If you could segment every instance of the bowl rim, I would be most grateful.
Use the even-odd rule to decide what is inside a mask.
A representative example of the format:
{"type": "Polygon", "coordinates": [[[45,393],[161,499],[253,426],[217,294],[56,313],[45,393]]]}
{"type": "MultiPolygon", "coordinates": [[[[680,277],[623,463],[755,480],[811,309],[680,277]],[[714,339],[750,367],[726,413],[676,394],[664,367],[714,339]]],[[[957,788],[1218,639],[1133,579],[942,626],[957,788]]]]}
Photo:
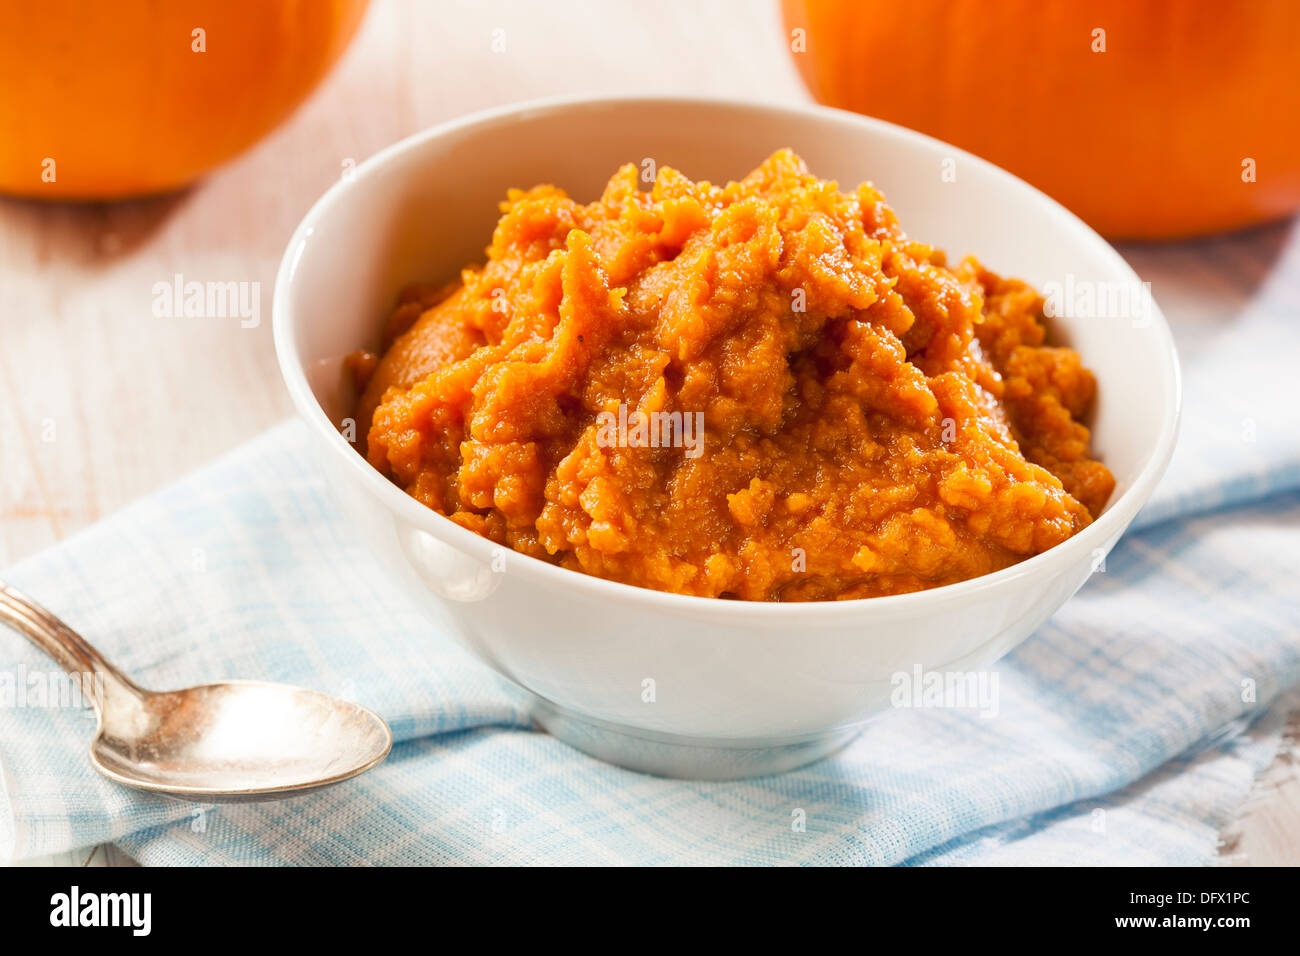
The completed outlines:
{"type": "Polygon", "coordinates": [[[311,390],[296,342],[289,298],[298,263],[316,226],[363,178],[378,176],[392,159],[450,133],[505,123],[520,117],[594,109],[682,106],[818,117],[833,123],[864,126],[885,139],[936,147],[1025,192],[1051,211],[1076,242],[1097,245],[1104,261],[1129,280],[1140,281],[1135,271],[1108,242],[1057,201],[1002,168],[936,138],[870,116],[815,104],[768,103],[743,98],[649,94],[574,95],[540,98],[469,113],[412,134],[378,151],[356,166],[348,180],[336,182],[312,205],[290,237],[277,272],[272,307],[273,338],[280,372],[295,409],[355,481],[402,521],[487,565],[499,550],[506,554],[506,573],[522,574],[536,584],[570,590],[595,602],[613,598],[635,608],[715,618],[721,623],[768,624],[800,618],[812,625],[868,615],[906,614],[979,598],[1088,559],[1109,537],[1121,535],[1149,497],[1168,466],[1177,441],[1182,403],[1181,371],[1171,331],[1159,305],[1153,302],[1149,333],[1159,338],[1165,401],[1158,440],[1129,488],[1086,528],[1052,548],[1003,569],[956,583],[904,594],[830,601],[772,602],[730,600],[660,591],[570,570],[506,548],[480,536],[417,501],[374,468],[337,429],[311,390]]]}

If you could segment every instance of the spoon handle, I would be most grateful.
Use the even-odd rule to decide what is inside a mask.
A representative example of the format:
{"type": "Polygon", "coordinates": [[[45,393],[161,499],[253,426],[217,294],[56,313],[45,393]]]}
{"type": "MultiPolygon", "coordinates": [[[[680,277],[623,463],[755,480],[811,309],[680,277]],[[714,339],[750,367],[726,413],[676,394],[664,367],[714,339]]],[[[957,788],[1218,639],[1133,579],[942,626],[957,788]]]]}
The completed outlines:
{"type": "MultiPolygon", "coordinates": [[[[27,637],[71,675],[85,682],[88,676],[100,683],[114,682],[138,697],[144,692],[104,658],[98,651],[52,613],[13,587],[0,580],[0,623],[6,623],[27,637]]],[[[96,694],[90,694],[91,699],[98,710],[102,703],[96,694]]]]}

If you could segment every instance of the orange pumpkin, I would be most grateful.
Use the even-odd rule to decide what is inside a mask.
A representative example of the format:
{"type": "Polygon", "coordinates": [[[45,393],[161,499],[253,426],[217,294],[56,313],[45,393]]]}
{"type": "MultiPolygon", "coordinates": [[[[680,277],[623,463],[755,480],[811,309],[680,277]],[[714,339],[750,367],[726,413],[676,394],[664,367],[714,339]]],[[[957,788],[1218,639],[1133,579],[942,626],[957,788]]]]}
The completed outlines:
{"type": "Polygon", "coordinates": [[[185,184],[254,143],[287,116],[304,99],[344,49],[360,21],[368,0],[113,0],[99,3],[82,0],[0,0],[0,191],[31,197],[94,199],[117,198],[169,190],[185,184]]]}
{"type": "Polygon", "coordinates": [[[1090,3],[1030,0],[782,0],[794,58],[813,95],[824,103],[869,114],[934,135],[1005,167],[1058,199],[1100,231],[1116,238],[1174,238],[1235,228],[1290,214],[1300,207],[1300,4],[1292,0],[1096,0],[1090,3]]]}

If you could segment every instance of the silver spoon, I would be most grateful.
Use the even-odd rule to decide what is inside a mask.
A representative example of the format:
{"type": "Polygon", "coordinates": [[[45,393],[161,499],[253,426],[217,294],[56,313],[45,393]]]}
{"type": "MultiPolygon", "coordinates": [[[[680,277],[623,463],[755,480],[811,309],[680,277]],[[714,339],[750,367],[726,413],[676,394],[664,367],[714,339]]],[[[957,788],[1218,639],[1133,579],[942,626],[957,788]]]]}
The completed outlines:
{"type": "Polygon", "coordinates": [[[316,691],[268,682],[229,681],[166,692],[150,692],[132,682],[62,621],[15,589],[0,581],[0,619],[28,637],[79,682],[94,706],[99,726],[90,746],[90,762],[101,774],[124,785],[201,802],[233,802],[267,800],[299,795],[349,779],[381,763],[392,746],[392,734],[384,720],[365,707],[316,691]]]}

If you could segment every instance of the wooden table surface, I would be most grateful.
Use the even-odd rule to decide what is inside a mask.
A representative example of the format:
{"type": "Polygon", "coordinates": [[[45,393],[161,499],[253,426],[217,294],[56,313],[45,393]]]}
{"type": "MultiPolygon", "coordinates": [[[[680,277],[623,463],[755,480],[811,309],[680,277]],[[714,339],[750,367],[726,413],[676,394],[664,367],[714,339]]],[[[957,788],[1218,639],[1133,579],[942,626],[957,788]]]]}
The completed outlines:
{"type": "MultiPolygon", "coordinates": [[[[269,322],[274,273],[290,233],[312,202],[350,166],[399,138],[460,114],[524,99],[564,93],[694,93],[789,102],[809,101],[792,64],[774,3],[757,0],[699,0],[678,3],[478,0],[375,0],[355,43],[314,96],[278,131],[196,187],[171,197],[110,205],[53,205],[0,199],[0,567],[61,540],[112,511],[197,467],[291,413],[276,370],[269,322]],[[153,285],[180,273],[188,280],[260,282],[261,323],[244,329],[238,319],[157,318],[152,315],[153,285]]],[[[1233,842],[1234,859],[1257,863],[1300,863],[1300,788],[1290,763],[1280,759],[1233,842]]],[[[1195,249],[1141,250],[1130,257],[1140,272],[1211,267],[1195,249]]],[[[59,862],[122,862],[117,850],[90,847],[59,862]]],[[[1251,257],[1251,242],[1276,242],[1267,235],[1243,239],[1241,260],[1251,257]]]]}

